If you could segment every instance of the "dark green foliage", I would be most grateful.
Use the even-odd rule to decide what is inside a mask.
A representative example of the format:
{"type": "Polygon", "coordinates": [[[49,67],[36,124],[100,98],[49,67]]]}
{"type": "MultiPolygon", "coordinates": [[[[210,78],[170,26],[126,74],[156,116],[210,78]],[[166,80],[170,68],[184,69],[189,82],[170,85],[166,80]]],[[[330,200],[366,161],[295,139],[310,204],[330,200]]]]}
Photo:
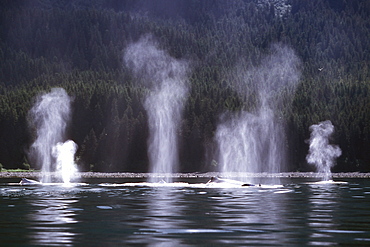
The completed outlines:
{"type": "MultiPolygon", "coordinates": [[[[291,10],[280,17],[278,9],[265,1],[239,0],[235,1],[213,0],[137,0],[91,0],[69,1],[45,0],[23,1],[6,0],[0,2],[0,163],[7,168],[21,167],[27,162],[27,150],[34,138],[27,124],[28,112],[36,95],[53,87],[63,87],[74,98],[72,122],[68,134],[79,146],[77,158],[81,170],[113,171],[146,171],[148,160],[146,152],[148,135],[147,116],[142,104],[147,89],[137,86],[128,69],[123,66],[122,58],[125,47],[149,32],[157,39],[160,46],[176,58],[192,61],[191,88],[186,104],[182,126],[179,130],[181,171],[201,171],[213,169],[211,164],[214,147],[214,135],[220,115],[225,112],[245,110],[253,111],[257,104],[254,85],[245,86],[246,96],[242,97],[231,87],[233,80],[237,80],[236,67],[247,70],[256,67],[274,43],[281,43],[294,49],[302,61],[301,70],[302,74],[292,102],[284,100],[277,113],[286,124],[291,170],[311,169],[304,164],[308,146],[304,141],[309,138],[309,126],[329,118],[337,129],[332,141],[339,144],[343,152],[336,170],[370,171],[370,76],[369,71],[370,51],[370,2],[365,0],[290,0],[291,10]]],[[[275,96],[285,99],[289,93],[282,91],[275,96]]]]}

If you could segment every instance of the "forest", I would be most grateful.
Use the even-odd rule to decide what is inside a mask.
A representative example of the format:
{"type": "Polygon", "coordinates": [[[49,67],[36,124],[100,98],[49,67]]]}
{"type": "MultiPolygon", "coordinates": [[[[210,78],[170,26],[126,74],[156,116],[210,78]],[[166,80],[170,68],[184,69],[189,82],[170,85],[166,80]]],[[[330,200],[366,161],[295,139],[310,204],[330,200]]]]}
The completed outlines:
{"type": "Polygon", "coordinates": [[[154,0],[4,0],[0,3],[0,165],[5,168],[39,168],[29,157],[29,149],[34,139],[34,131],[29,125],[29,111],[40,93],[44,93],[55,87],[62,87],[73,97],[71,122],[68,129],[68,138],[79,144],[76,159],[80,171],[119,171],[144,172],[148,170],[148,117],[143,105],[143,97],[148,93],[146,88],[137,84],[131,72],[124,64],[123,57],[126,47],[146,35],[151,35],[163,50],[167,52],[174,58],[189,61],[192,70],[189,76],[190,88],[178,132],[179,140],[180,171],[184,172],[217,170],[214,160],[215,134],[220,117],[224,112],[237,112],[243,109],[253,112],[256,102],[253,92],[253,85],[245,84],[246,97],[241,97],[232,87],[234,81],[240,79],[235,71],[256,68],[276,45],[291,48],[300,60],[298,67],[300,76],[292,98],[284,101],[285,92],[278,92],[284,103],[276,109],[275,114],[285,126],[288,171],[312,171],[313,167],[305,161],[308,150],[307,140],[310,136],[309,126],[330,119],[336,130],[330,141],[341,148],[342,154],[338,159],[334,171],[370,172],[370,20],[370,1],[361,0],[154,0]]]}

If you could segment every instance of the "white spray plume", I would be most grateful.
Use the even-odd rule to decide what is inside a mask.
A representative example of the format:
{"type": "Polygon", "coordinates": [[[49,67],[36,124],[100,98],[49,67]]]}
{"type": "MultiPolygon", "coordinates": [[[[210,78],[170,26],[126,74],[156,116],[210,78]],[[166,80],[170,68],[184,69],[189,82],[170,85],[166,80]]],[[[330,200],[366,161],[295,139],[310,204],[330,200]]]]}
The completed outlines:
{"type": "Polygon", "coordinates": [[[232,172],[241,177],[245,173],[268,172],[279,172],[279,165],[284,161],[282,147],[277,144],[283,139],[281,126],[274,123],[274,116],[272,111],[268,109],[264,109],[255,114],[243,112],[225,121],[217,127],[216,138],[218,143],[220,152],[219,157],[219,161],[222,166],[220,172],[227,173],[232,172]]]}
{"type": "Polygon", "coordinates": [[[69,184],[75,175],[77,171],[77,168],[75,163],[74,160],[75,153],[77,149],[77,144],[71,140],[69,140],[63,143],[58,143],[54,146],[52,151],[53,155],[56,159],[56,169],[60,179],[62,179],[63,183],[68,184],[69,184]]]}
{"type": "Polygon", "coordinates": [[[335,159],[341,155],[341,149],[336,145],[329,144],[329,139],[334,131],[334,127],[329,119],[320,123],[316,125],[311,125],[309,129],[310,129],[311,133],[309,141],[309,152],[306,158],[307,162],[316,166],[317,172],[323,175],[325,181],[330,180],[331,178],[331,169],[335,163],[335,159]]]}
{"type": "MultiPolygon", "coordinates": [[[[189,67],[187,62],[175,59],[166,52],[160,49],[158,45],[150,35],[146,35],[137,42],[128,46],[124,55],[124,59],[126,66],[132,70],[133,74],[150,92],[145,100],[144,106],[147,112],[149,121],[150,135],[148,142],[149,148],[150,172],[170,174],[178,171],[178,142],[177,133],[180,123],[185,100],[189,90],[189,86],[188,77],[189,67]]],[[[172,178],[168,177],[167,182],[172,178]]]]}
{"type": "Polygon", "coordinates": [[[231,86],[242,98],[252,94],[246,90],[252,90],[257,96],[256,111],[252,112],[243,111],[236,114],[227,114],[222,117],[216,133],[216,140],[218,144],[219,154],[220,171],[224,173],[240,173],[236,176],[242,176],[242,173],[271,172],[279,172],[284,165],[286,160],[285,139],[285,134],[282,120],[277,120],[275,113],[281,106],[290,107],[290,102],[293,96],[300,77],[300,73],[299,69],[300,61],[292,49],[282,45],[274,45],[271,49],[271,54],[263,59],[258,67],[242,71],[239,66],[236,74],[232,76],[231,86]],[[280,96],[284,92],[284,98],[280,96]]]}
{"type": "Polygon", "coordinates": [[[52,154],[52,149],[56,144],[65,140],[65,133],[67,125],[70,120],[70,113],[71,99],[63,88],[53,88],[50,93],[48,93],[38,96],[36,102],[29,112],[31,125],[36,131],[36,139],[31,147],[31,154],[35,155],[37,163],[41,165],[42,177],[42,182],[51,182],[50,172],[55,171],[55,160],[52,154]]]}

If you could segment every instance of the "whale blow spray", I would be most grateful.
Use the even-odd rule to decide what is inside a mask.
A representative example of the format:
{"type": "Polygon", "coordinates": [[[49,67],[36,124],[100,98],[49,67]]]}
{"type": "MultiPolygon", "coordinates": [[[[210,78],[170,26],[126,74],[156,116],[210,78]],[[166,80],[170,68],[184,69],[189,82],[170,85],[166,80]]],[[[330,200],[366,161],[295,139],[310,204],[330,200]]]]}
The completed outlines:
{"type": "MultiPolygon", "coordinates": [[[[184,61],[173,58],[166,52],[160,49],[150,34],[141,38],[139,41],[128,46],[124,55],[124,59],[127,67],[130,68],[137,80],[149,90],[144,102],[144,106],[148,115],[150,136],[148,142],[148,150],[150,165],[150,172],[168,174],[178,171],[178,136],[177,132],[180,124],[185,100],[189,90],[188,73],[188,63],[184,61]]],[[[167,181],[172,180],[168,176],[167,181]]]]}
{"type": "Polygon", "coordinates": [[[309,141],[309,152],[306,158],[307,162],[316,166],[317,172],[323,175],[324,182],[331,179],[331,169],[335,163],[335,159],[341,155],[341,149],[336,145],[329,144],[329,139],[334,131],[334,127],[329,119],[320,123],[316,125],[311,125],[309,129],[310,129],[311,133],[309,141]]]}
{"type": "Polygon", "coordinates": [[[240,98],[247,98],[248,101],[256,97],[254,110],[250,111],[243,110],[237,113],[226,113],[221,116],[217,129],[215,137],[218,145],[218,160],[220,164],[220,171],[223,173],[232,173],[236,176],[242,178],[244,173],[250,173],[265,172],[274,173],[279,172],[285,164],[286,149],[285,146],[286,140],[284,126],[284,120],[277,116],[277,112],[289,109],[297,85],[300,77],[300,73],[299,69],[300,61],[291,48],[278,44],[271,47],[271,54],[262,59],[259,66],[247,69],[243,66],[231,75],[230,83],[233,89],[239,94],[240,98]]]}
{"type": "MultiPolygon", "coordinates": [[[[41,165],[42,179],[42,183],[50,183],[51,179],[50,172],[60,171],[63,169],[61,168],[57,170],[57,164],[62,165],[60,164],[66,165],[66,162],[61,162],[66,156],[73,157],[76,150],[76,148],[73,149],[69,148],[70,154],[66,155],[65,151],[61,151],[62,144],[65,140],[65,134],[67,126],[70,120],[70,115],[71,99],[63,88],[53,88],[50,93],[45,94],[38,96],[36,102],[29,112],[30,119],[29,117],[30,125],[36,130],[36,138],[34,142],[31,146],[31,155],[35,157],[37,164],[41,165]]],[[[68,183],[72,174],[62,176],[60,172],[58,172],[59,179],[68,183]]],[[[68,161],[68,166],[75,166],[73,159],[68,161]]],[[[70,141],[66,144],[70,147],[70,143],[74,141],[70,141]]],[[[68,169],[74,172],[78,169],[68,169]]]]}
{"type": "Polygon", "coordinates": [[[60,178],[62,179],[63,183],[67,184],[71,182],[71,180],[77,172],[77,168],[74,161],[74,157],[75,153],[77,150],[77,144],[71,140],[67,140],[66,142],[62,143],[57,143],[53,148],[52,153],[56,160],[56,170],[60,178]]]}

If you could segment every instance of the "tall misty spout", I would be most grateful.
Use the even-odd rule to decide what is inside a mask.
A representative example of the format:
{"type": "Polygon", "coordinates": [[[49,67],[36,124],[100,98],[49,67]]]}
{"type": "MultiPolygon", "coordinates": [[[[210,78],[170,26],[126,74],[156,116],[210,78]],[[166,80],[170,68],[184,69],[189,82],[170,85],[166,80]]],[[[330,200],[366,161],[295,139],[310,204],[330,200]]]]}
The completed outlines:
{"type": "Polygon", "coordinates": [[[42,177],[42,182],[47,183],[51,182],[50,172],[55,172],[57,168],[56,166],[57,160],[61,158],[55,150],[58,143],[63,143],[65,140],[65,134],[67,126],[70,120],[70,113],[71,99],[63,88],[53,88],[50,93],[44,94],[39,96],[29,113],[30,117],[29,119],[31,127],[36,130],[36,138],[31,147],[31,156],[35,157],[37,164],[41,165],[42,177]]]}
{"type": "Polygon", "coordinates": [[[334,131],[334,127],[329,119],[316,125],[311,125],[310,127],[311,135],[309,141],[309,152],[306,158],[307,162],[316,166],[317,170],[323,177],[324,181],[327,181],[331,179],[331,169],[335,163],[335,159],[341,155],[341,150],[338,146],[329,144],[329,139],[334,131]]]}
{"type": "Polygon", "coordinates": [[[284,139],[282,127],[275,122],[273,113],[271,109],[261,109],[256,113],[240,112],[238,116],[234,116],[229,119],[224,121],[218,126],[216,136],[220,152],[219,157],[219,161],[222,166],[221,168],[223,173],[232,172],[241,177],[243,173],[270,172],[279,172],[280,166],[284,161],[284,155],[285,151],[283,146],[279,145],[284,139]]]}
{"type": "MultiPolygon", "coordinates": [[[[128,46],[124,55],[126,66],[132,70],[133,74],[140,83],[149,89],[148,94],[145,99],[144,106],[148,115],[150,135],[148,142],[148,151],[150,163],[150,172],[155,173],[171,174],[178,171],[178,136],[177,132],[180,124],[185,100],[189,90],[188,79],[188,66],[187,62],[173,58],[166,52],[160,49],[151,36],[145,36],[135,43],[128,46]]],[[[170,176],[165,179],[170,182],[170,176]]]]}
{"type": "Polygon", "coordinates": [[[226,113],[222,115],[215,136],[219,151],[218,156],[218,160],[220,164],[220,171],[224,173],[234,173],[235,176],[243,177],[243,173],[248,173],[267,172],[271,173],[280,172],[284,167],[286,160],[286,152],[285,147],[286,139],[285,135],[284,122],[281,117],[281,113],[289,109],[293,98],[296,86],[300,77],[299,68],[300,61],[291,49],[285,46],[279,45],[274,45],[271,50],[271,54],[263,59],[258,67],[246,69],[242,67],[231,76],[231,86],[238,93],[241,98],[251,101],[251,98],[255,98],[254,107],[252,111],[243,110],[237,113],[226,113]]]}

